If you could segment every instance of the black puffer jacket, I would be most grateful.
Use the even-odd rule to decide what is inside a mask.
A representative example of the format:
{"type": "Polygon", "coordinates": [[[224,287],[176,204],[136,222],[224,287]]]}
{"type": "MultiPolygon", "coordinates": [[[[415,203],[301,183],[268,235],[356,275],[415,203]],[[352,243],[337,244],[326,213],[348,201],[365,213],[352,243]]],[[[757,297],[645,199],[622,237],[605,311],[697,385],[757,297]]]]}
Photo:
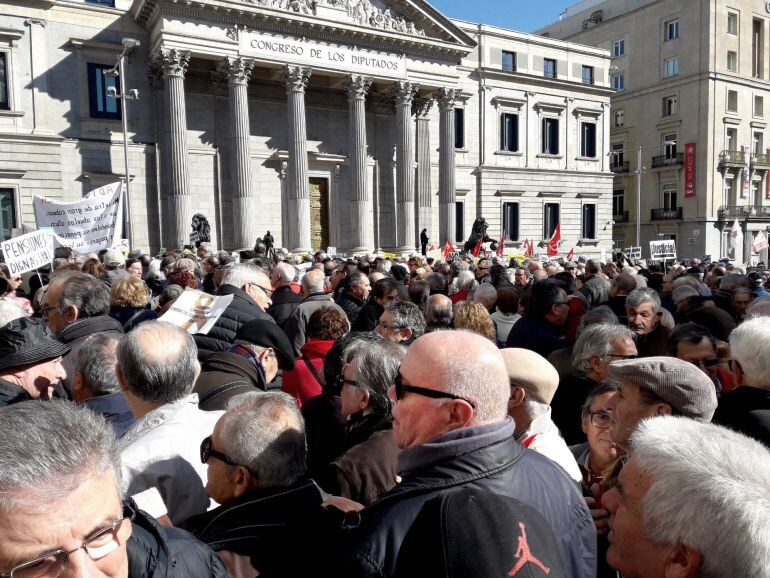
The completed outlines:
{"type": "Polygon", "coordinates": [[[128,564],[129,568],[128,578],[227,578],[228,574],[223,564],[216,554],[205,544],[201,542],[186,531],[176,528],[162,526],[129,501],[124,514],[129,515],[132,510],[136,512],[132,534],[127,543],[128,564]]]}
{"type": "Polygon", "coordinates": [[[283,329],[285,329],[285,324],[292,315],[302,301],[302,297],[293,291],[289,285],[276,288],[271,297],[272,305],[268,308],[267,313],[272,316],[276,323],[283,329]]]}
{"type": "Polygon", "coordinates": [[[238,329],[246,323],[258,319],[274,321],[272,317],[262,310],[256,302],[243,290],[231,285],[222,285],[216,295],[233,295],[233,300],[207,335],[195,334],[194,338],[198,348],[198,356],[201,361],[205,360],[213,353],[227,350],[233,345],[238,329]]]}

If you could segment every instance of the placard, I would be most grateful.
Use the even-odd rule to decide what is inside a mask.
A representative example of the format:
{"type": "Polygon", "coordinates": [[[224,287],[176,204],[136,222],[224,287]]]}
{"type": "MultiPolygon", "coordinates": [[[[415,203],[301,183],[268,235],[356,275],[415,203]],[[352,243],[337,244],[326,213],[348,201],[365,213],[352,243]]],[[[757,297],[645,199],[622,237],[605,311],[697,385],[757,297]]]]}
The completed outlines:
{"type": "Polygon", "coordinates": [[[753,240],[752,247],[753,252],[758,253],[764,250],[768,249],[768,241],[767,237],[764,232],[759,230],[753,240]]]}
{"type": "Polygon", "coordinates": [[[191,334],[200,334],[204,335],[208,333],[233,299],[233,295],[215,296],[193,289],[187,288],[159,320],[164,321],[180,327],[191,334]]]}
{"type": "Polygon", "coordinates": [[[635,247],[628,247],[623,251],[626,256],[629,260],[640,260],[642,257],[642,249],[639,245],[635,247]]]}
{"type": "Polygon", "coordinates": [[[38,268],[52,262],[54,249],[53,244],[54,236],[49,230],[44,231],[37,231],[16,237],[1,243],[2,251],[11,277],[15,277],[27,272],[38,268]]]}
{"type": "Polygon", "coordinates": [[[676,260],[676,242],[673,240],[663,240],[659,241],[651,241],[650,244],[651,260],[653,261],[676,260]]]}

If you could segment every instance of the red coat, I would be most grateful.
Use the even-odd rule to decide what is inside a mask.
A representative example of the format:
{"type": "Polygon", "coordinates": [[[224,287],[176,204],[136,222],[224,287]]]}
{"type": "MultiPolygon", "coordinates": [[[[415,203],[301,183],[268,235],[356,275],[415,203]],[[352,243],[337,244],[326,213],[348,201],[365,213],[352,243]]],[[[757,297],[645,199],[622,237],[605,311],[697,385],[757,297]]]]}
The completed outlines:
{"type": "Polygon", "coordinates": [[[312,339],[301,347],[301,357],[296,359],[294,370],[284,372],[282,390],[295,398],[299,407],[307,400],[318,395],[322,392],[322,386],[311,372],[303,358],[307,359],[319,375],[323,379],[323,367],[325,356],[334,344],[333,340],[322,340],[312,339]]]}

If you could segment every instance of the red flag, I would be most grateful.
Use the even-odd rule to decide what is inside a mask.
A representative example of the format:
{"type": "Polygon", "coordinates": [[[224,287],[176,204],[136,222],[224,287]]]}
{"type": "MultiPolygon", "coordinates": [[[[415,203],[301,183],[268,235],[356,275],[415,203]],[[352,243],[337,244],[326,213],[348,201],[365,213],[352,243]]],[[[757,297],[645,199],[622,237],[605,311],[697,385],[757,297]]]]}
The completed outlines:
{"type": "Polygon", "coordinates": [[[547,256],[552,257],[558,255],[558,244],[561,239],[560,230],[560,223],[557,223],[557,225],[553,234],[553,235],[547,244],[547,256]]]}
{"type": "Polygon", "coordinates": [[[455,249],[449,240],[447,240],[443,248],[443,253],[444,259],[445,261],[449,261],[449,254],[455,251],[455,249]]]}
{"type": "Polygon", "coordinates": [[[506,232],[503,230],[501,233],[500,241],[497,248],[496,253],[497,255],[502,257],[504,253],[504,247],[506,236],[506,232]]]}
{"type": "Polygon", "coordinates": [[[567,261],[573,261],[574,257],[574,248],[572,248],[568,254],[567,257],[567,261]]]}
{"type": "Polygon", "coordinates": [[[473,256],[476,257],[478,256],[481,250],[483,241],[483,237],[484,236],[480,237],[473,251],[473,256]]]}
{"type": "Polygon", "coordinates": [[[524,248],[526,257],[527,256],[532,256],[533,252],[532,247],[529,240],[525,238],[524,248]]]}
{"type": "Polygon", "coordinates": [[[435,250],[435,244],[430,244],[427,249],[427,251],[431,251],[435,250]]]}

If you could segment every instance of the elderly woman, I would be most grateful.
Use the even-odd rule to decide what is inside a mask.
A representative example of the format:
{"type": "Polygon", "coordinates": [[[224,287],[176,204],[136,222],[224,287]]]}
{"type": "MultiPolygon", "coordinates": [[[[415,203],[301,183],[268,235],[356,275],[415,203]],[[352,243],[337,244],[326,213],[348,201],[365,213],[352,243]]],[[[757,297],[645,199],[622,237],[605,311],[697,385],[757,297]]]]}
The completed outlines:
{"type": "Polygon", "coordinates": [[[387,391],[396,379],[400,365],[406,350],[400,345],[386,341],[354,340],[345,351],[345,363],[342,374],[341,411],[346,420],[346,439],[347,451],[333,462],[318,482],[328,492],[367,505],[377,500],[380,496],[394,487],[396,483],[396,464],[399,451],[392,438],[392,426],[391,403],[387,391]]]}
{"type": "Polygon", "coordinates": [[[124,332],[128,332],[144,321],[158,319],[158,314],[146,308],[150,299],[150,294],[146,285],[141,279],[133,275],[128,275],[119,278],[113,283],[110,292],[110,305],[109,316],[117,320],[123,327],[124,332]]]}
{"type": "Polygon", "coordinates": [[[178,260],[174,266],[174,271],[168,275],[169,283],[195,289],[200,289],[200,284],[196,276],[196,263],[190,258],[185,257],[178,260]]]}
{"type": "Polygon", "coordinates": [[[480,303],[466,301],[456,306],[453,319],[454,329],[471,331],[489,339],[497,345],[497,331],[494,323],[486,308],[480,303]]]}

